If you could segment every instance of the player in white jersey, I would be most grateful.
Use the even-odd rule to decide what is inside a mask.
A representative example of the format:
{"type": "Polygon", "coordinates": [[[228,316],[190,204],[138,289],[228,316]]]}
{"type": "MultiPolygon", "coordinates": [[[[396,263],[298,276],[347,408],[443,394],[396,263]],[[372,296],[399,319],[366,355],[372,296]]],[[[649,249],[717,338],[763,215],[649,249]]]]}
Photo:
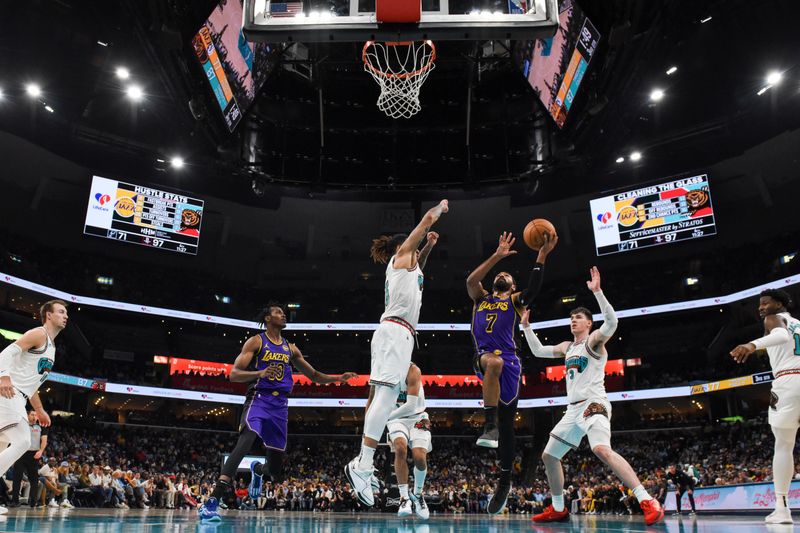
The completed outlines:
{"type": "MultiPolygon", "coordinates": [[[[40,316],[43,326],[29,330],[23,336],[0,352],[0,440],[9,444],[0,453],[0,477],[7,472],[8,468],[20,458],[30,446],[30,434],[26,409],[26,400],[31,403],[41,426],[46,427],[50,425],[50,419],[44,408],[37,392],[40,385],[46,380],[55,360],[55,350],[54,339],[66,326],[68,318],[66,303],[60,300],[50,300],[40,307],[40,316]]],[[[8,511],[4,507],[0,507],[0,515],[8,511]]]]}
{"type": "Polygon", "coordinates": [[[405,386],[399,395],[395,409],[391,412],[387,427],[390,445],[395,455],[394,465],[401,499],[398,513],[399,517],[410,516],[414,510],[421,519],[429,519],[429,511],[423,495],[424,482],[427,474],[427,455],[432,449],[429,417],[425,410],[425,399],[419,367],[412,363],[408,371],[405,386]],[[407,452],[410,445],[414,464],[414,490],[409,494],[407,452]]]}
{"type": "Polygon", "coordinates": [[[532,519],[537,522],[565,521],[569,519],[569,513],[564,504],[564,477],[561,459],[571,449],[576,449],[586,435],[593,453],[604,463],[609,466],[619,479],[634,492],[644,513],[646,525],[651,525],[662,519],[664,512],[659,502],[647,493],[630,464],[610,447],[610,427],[611,407],[604,386],[605,367],[608,356],[605,345],[617,329],[617,319],[614,310],[605,297],[600,286],[600,273],[596,267],[592,267],[587,287],[593,292],[603,314],[604,322],[599,329],[592,331],[592,313],[582,306],[570,312],[570,328],[574,338],[572,342],[566,341],[556,345],[543,346],[530,327],[528,310],[522,314],[523,331],[534,356],[542,358],[565,358],[567,396],[569,404],[565,414],[551,432],[549,440],[542,455],[552,496],[552,504],[532,519]]]}
{"type": "Polygon", "coordinates": [[[419,245],[428,234],[431,227],[449,208],[447,199],[429,210],[410,235],[383,236],[373,240],[370,255],[375,262],[387,264],[384,300],[385,309],[371,342],[371,362],[370,385],[374,388],[370,405],[365,415],[364,434],[360,454],[344,467],[347,477],[362,504],[369,506],[375,505],[372,487],[374,453],[400,392],[400,388],[407,374],[416,337],[416,331],[421,305],[424,276],[419,263],[419,245]]]}
{"type": "Polygon", "coordinates": [[[774,512],[765,518],[765,523],[776,524],[792,524],[793,520],[787,501],[787,497],[794,471],[793,453],[797,431],[800,426],[800,321],[789,314],[787,308],[791,303],[791,298],[785,291],[774,289],[766,289],[760,295],[758,311],[764,323],[765,336],[746,344],[740,345],[730,352],[735,361],[743,364],[754,351],[766,349],[774,377],[768,414],[768,420],[775,438],[773,462],[773,475],[776,503],[774,512]]]}

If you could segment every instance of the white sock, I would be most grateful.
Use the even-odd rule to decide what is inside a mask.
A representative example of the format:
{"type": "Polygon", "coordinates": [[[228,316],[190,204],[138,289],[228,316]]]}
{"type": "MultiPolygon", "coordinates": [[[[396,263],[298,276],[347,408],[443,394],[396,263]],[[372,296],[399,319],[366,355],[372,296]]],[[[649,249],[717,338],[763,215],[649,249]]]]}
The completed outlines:
{"type": "Polygon", "coordinates": [[[776,492],[776,500],[775,509],[777,510],[783,508],[787,508],[787,494],[781,494],[776,492]]]}
{"type": "Polygon", "coordinates": [[[362,443],[361,452],[359,456],[358,467],[360,470],[373,472],[373,460],[375,449],[367,446],[362,443]]]}
{"type": "Polygon", "coordinates": [[[408,484],[399,484],[398,487],[401,498],[405,499],[409,499],[408,486],[408,484]]]}
{"type": "Polygon", "coordinates": [[[652,499],[652,498],[643,486],[642,483],[633,489],[634,495],[640,503],[643,501],[652,499]]]}
{"type": "Polygon", "coordinates": [[[561,494],[552,496],[552,505],[555,511],[560,512],[564,511],[564,502],[563,491],[561,494]]]}
{"type": "Polygon", "coordinates": [[[422,494],[426,476],[427,472],[427,469],[423,470],[420,470],[415,467],[414,470],[414,495],[420,495],[422,494]]]}

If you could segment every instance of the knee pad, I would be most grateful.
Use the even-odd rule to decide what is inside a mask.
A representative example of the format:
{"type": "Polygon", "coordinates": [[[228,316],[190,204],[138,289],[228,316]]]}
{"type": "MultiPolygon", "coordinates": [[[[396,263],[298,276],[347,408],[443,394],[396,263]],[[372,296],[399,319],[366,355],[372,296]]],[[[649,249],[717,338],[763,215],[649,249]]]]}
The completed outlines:
{"type": "Polygon", "coordinates": [[[571,446],[565,443],[560,440],[556,439],[551,436],[547,443],[543,452],[559,460],[563,459],[567,452],[573,448],[571,446]]]}

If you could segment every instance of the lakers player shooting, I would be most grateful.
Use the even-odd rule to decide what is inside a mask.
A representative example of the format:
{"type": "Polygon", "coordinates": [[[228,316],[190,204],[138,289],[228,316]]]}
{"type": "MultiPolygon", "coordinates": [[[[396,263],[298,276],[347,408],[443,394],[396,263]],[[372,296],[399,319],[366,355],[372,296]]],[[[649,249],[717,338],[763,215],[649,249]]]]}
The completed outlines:
{"type": "Polygon", "coordinates": [[[569,404],[565,414],[551,432],[549,440],[542,455],[552,496],[552,504],[532,519],[537,522],[565,521],[569,519],[569,512],[564,505],[564,477],[561,459],[571,449],[576,449],[586,435],[593,453],[604,463],[610,467],[614,473],[628,488],[632,489],[643,510],[646,524],[651,525],[662,519],[665,514],[660,504],[647,493],[630,464],[610,447],[610,428],[611,406],[604,387],[605,366],[609,355],[605,346],[616,330],[618,321],[614,310],[602,292],[600,273],[596,267],[592,267],[587,287],[593,292],[605,320],[599,329],[592,331],[592,313],[582,306],[570,312],[570,328],[573,335],[573,342],[566,341],[556,345],[543,346],[531,329],[527,311],[523,314],[522,321],[524,334],[533,354],[541,358],[565,358],[567,396],[569,404]]]}
{"type": "Polygon", "coordinates": [[[429,417],[425,410],[425,399],[419,367],[412,363],[408,372],[404,389],[399,395],[395,409],[391,412],[387,426],[389,441],[395,455],[394,467],[401,499],[398,513],[400,517],[410,516],[414,510],[421,519],[429,519],[429,511],[423,495],[424,483],[427,473],[427,455],[432,449],[429,417]],[[409,493],[407,452],[410,446],[414,465],[414,490],[409,493]]]}
{"type": "Polygon", "coordinates": [[[250,497],[254,499],[260,497],[262,476],[266,474],[279,476],[283,453],[287,445],[288,398],[293,386],[292,365],[315,383],[326,384],[336,382],[345,383],[357,375],[351,371],[338,376],[325,374],[314,369],[304,358],[299,348],[282,337],[282,331],[287,325],[286,315],[281,304],[269,303],[261,313],[265,331],[247,339],[233,365],[229,378],[232,382],[251,382],[247,392],[240,424],[240,435],[234,449],[226,461],[211,496],[199,510],[201,521],[219,521],[218,505],[220,499],[232,490],[232,481],[242,459],[259,439],[267,450],[264,464],[255,460],[251,465],[250,497]]]}
{"type": "Polygon", "coordinates": [[[511,472],[514,455],[514,420],[520,387],[521,367],[514,338],[520,313],[531,303],[541,287],[545,260],[557,243],[558,237],[545,234],[545,244],[539,251],[536,263],[531,273],[527,289],[517,293],[515,280],[508,272],[500,272],[494,278],[491,294],[483,288],[481,281],[499,261],[517,253],[512,248],[515,242],[513,234],[504,232],[499,238],[497,250],[471,273],[466,281],[468,293],[474,304],[471,331],[475,348],[473,368],[477,376],[482,380],[485,422],[484,433],[476,440],[479,446],[499,449],[501,468],[499,483],[487,507],[488,513],[495,514],[503,510],[511,485],[511,472]]]}
{"type": "Polygon", "coordinates": [[[775,438],[773,462],[773,476],[776,499],[775,510],[765,518],[765,522],[771,524],[792,524],[793,522],[787,499],[791,481],[794,475],[794,464],[793,455],[798,427],[800,427],[800,321],[788,313],[787,309],[791,303],[791,298],[785,291],[774,289],[766,289],[760,295],[758,309],[759,315],[764,322],[765,335],[749,343],[737,346],[729,353],[737,363],[745,363],[750,355],[758,350],[766,350],[775,379],[772,386],[768,420],[775,438]]]}
{"type": "MultiPolygon", "coordinates": [[[[30,445],[30,434],[26,409],[26,399],[32,405],[42,427],[50,426],[50,419],[44,408],[37,392],[40,386],[47,378],[54,364],[55,356],[54,338],[67,326],[68,316],[65,302],[60,300],[51,300],[42,305],[39,312],[42,326],[29,330],[16,341],[5,348],[0,354],[0,437],[10,444],[0,454],[0,476],[6,473],[12,464],[23,455],[30,445]]],[[[4,507],[0,507],[0,514],[7,512],[4,507]]]]}
{"type": "Polygon", "coordinates": [[[360,502],[368,506],[374,505],[372,486],[374,453],[398,397],[401,384],[406,378],[415,341],[417,324],[421,307],[424,276],[419,260],[418,246],[426,237],[432,226],[449,208],[447,200],[442,200],[438,205],[427,211],[420,222],[409,235],[382,236],[374,240],[370,252],[373,262],[387,264],[384,298],[385,308],[371,342],[371,362],[370,385],[375,387],[373,397],[365,415],[364,432],[360,454],[345,466],[345,473],[360,502]]]}

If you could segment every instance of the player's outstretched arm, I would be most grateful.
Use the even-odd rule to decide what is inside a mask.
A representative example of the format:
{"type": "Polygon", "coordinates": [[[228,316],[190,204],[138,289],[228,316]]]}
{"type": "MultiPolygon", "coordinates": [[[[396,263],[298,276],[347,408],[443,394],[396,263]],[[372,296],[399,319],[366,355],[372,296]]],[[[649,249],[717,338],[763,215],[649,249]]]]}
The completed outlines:
{"type": "Polygon", "coordinates": [[[548,232],[543,235],[545,243],[539,251],[536,262],[530,276],[527,288],[520,293],[517,299],[522,307],[528,307],[533,301],[540,291],[543,281],[544,264],[548,255],[555,247],[558,241],[558,235],[551,236],[548,232]]]}
{"type": "Polygon", "coordinates": [[[252,336],[244,344],[240,353],[235,360],[229,378],[230,382],[246,382],[253,381],[261,377],[262,371],[251,371],[247,370],[254,356],[261,348],[261,340],[259,336],[252,336]]]}
{"type": "Polygon", "coordinates": [[[305,359],[297,346],[290,343],[292,354],[292,363],[298,370],[315,383],[324,384],[332,383],[336,382],[345,383],[350,379],[357,377],[357,373],[349,372],[339,375],[329,375],[316,370],[305,359]]]}
{"type": "Polygon", "coordinates": [[[427,241],[425,245],[420,252],[418,262],[419,260],[420,269],[424,270],[425,269],[428,257],[433,248],[438,242],[439,234],[431,231],[427,233],[427,241]]]}
{"type": "Polygon", "coordinates": [[[729,353],[737,363],[744,363],[752,353],[758,350],[781,345],[790,341],[791,337],[783,319],[777,315],[769,315],[765,317],[764,322],[766,335],[749,343],[737,346],[729,353]]]}
{"type": "Polygon", "coordinates": [[[417,412],[422,401],[419,395],[421,383],[421,370],[416,365],[412,364],[409,369],[406,380],[407,386],[407,393],[406,402],[401,405],[392,411],[389,416],[389,420],[393,420],[406,417],[413,415],[417,412]]]}
{"type": "Polygon", "coordinates": [[[481,281],[498,262],[504,258],[518,253],[512,248],[516,240],[511,232],[503,232],[499,238],[497,250],[487,259],[478,266],[468,277],[466,282],[468,293],[471,299],[477,300],[486,296],[487,292],[482,286],[481,281]]]}
{"type": "Polygon", "coordinates": [[[397,252],[394,266],[398,269],[403,268],[414,268],[416,259],[415,253],[420,243],[426,236],[433,224],[439,219],[441,215],[449,211],[448,200],[442,200],[439,204],[428,210],[419,223],[400,247],[397,252]]]}
{"type": "Polygon", "coordinates": [[[589,344],[593,349],[605,344],[612,337],[618,326],[618,320],[613,308],[603,294],[601,287],[601,280],[599,271],[595,265],[590,270],[591,279],[587,282],[587,286],[593,293],[599,305],[604,321],[602,325],[590,335],[589,344]]]}
{"type": "Polygon", "coordinates": [[[534,356],[541,358],[560,358],[565,357],[569,344],[568,342],[563,342],[556,345],[542,345],[536,334],[532,330],[529,320],[530,311],[526,308],[521,316],[521,323],[526,340],[534,356]]]}

